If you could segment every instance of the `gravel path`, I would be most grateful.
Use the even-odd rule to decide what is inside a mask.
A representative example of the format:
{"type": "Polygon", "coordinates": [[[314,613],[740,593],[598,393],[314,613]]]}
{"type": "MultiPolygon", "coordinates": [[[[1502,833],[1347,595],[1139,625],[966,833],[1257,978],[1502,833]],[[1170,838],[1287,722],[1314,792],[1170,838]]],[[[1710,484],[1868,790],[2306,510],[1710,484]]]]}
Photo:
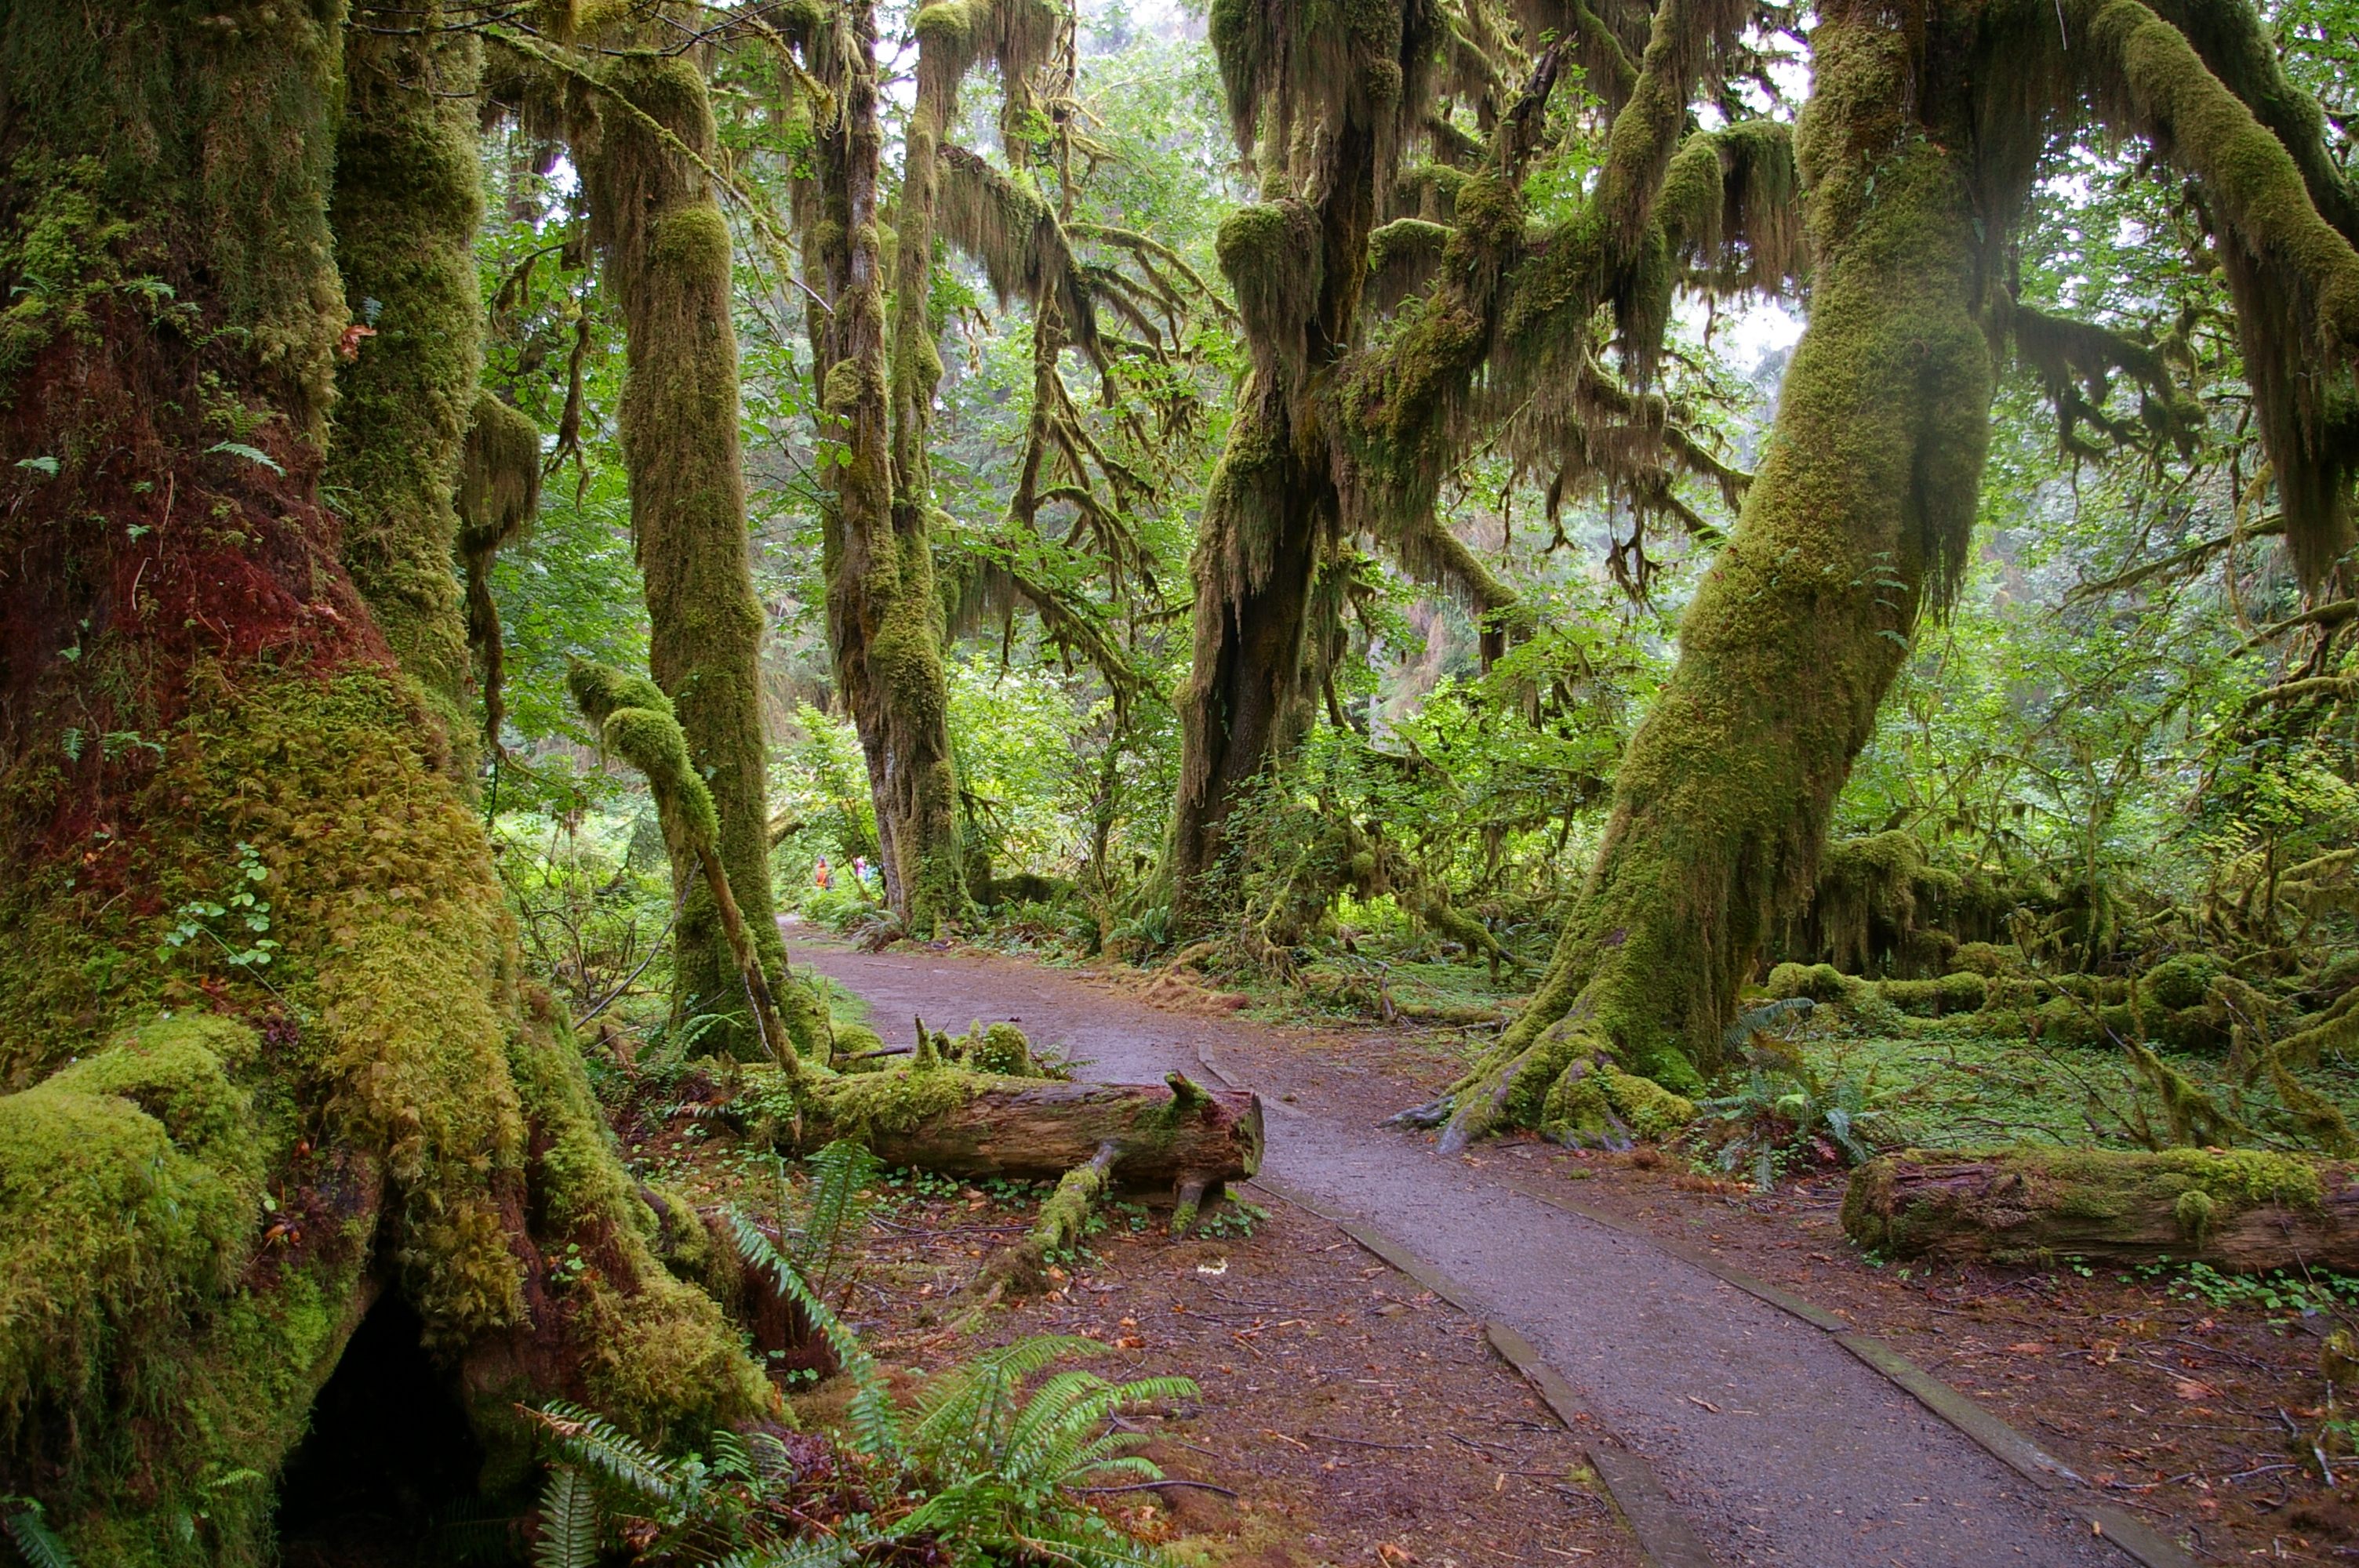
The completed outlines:
{"type": "MultiPolygon", "coordinates": [[[[1495,1319],[1517,1327],[1579,1390],[1591,1410],[1648,1462],[1699,1535],[1723,1563],[1821,1568],[1984,1568],[2017,1564],[2126,1568],[2129,1560],[2049,1504],[2040,1492],[1809,1326],[1647,1244],[1508,1190],[1466,1162],[1440,1157],[1426,1141],[1304,1112],[1275,1098],[1298,1085],[1256,1080],[1265,1101],[1267,1173],[1370,1223],[1472,1289],[1495,1319]]],[[[906,1044],[913,1013],[955,1032],[973,1019],[1016,1018],[1034,1041],[1089,1060],[1084,1077],[1147,1082],[1176,1067],[1198,1074],[1200,1052],[1223,1062],[1223,1046],[1270,1032],[1253,1022],[1163,1012],[1071,975],[1016,960],[903,948],[870,956],[790,932],[795,954],[868,1000],[887,1044],[906,1044]]]]}

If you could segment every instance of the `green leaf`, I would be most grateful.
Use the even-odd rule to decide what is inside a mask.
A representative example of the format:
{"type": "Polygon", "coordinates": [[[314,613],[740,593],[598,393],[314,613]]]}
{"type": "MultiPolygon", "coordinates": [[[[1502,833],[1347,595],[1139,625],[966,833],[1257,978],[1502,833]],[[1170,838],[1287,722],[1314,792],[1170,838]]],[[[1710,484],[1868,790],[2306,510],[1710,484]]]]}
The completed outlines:
{"type": "Polygon", "coordinates": [[[246,444],[232,441],[223,441],[205,449],[208,455],[218,454],[235,456],[266,468],[275,473],[283,476],[286,471],[281,464],[261,449],[246,444]]]}
{"type": "Polygon", "coordinates": [[[30,470],[50,478],[56,477],[60,471],[60,461],[53,456],[37,456],[17,460],[16,467],[30,470]]]}
{"type": "Polygon", "coordinates": [[[551,1469],[541,1497],[539,1527],[532,1558],[534,1568],[598,1568],[597,1510],[593,1488],[586,1475],[571,1465],[558,1465],[551,1469]]]}

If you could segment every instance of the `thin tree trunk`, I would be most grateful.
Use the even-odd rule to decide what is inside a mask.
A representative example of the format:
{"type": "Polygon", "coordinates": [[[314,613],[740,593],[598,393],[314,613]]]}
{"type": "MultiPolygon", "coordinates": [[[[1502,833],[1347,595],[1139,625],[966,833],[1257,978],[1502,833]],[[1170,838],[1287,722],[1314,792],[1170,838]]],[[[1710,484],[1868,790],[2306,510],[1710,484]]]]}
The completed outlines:
{"type": "MultiPolygon", "coordinates": [[[[625,55],[607,69],[601,92],[588,94],[574,140],[608,276],[620,297],[626,330],[626,371],[621,413],[623,454],[629,472],[635,535],[649,617],[651,674],[671,699],[720,812],[720,858],[799,1049],[823,1052],[828,1022],[817,997],[789,977],[776,922],[767,832],[766,751],[758,694],[763,615],[752,585],[738,419],[738,357],[732,309],[732,242],[707,166],[718,141],[703,75],[690,56],[625,55]]],[[[695,865],[674,865],[673,875],[686,895],[677,939],[675,1022],[718,1017],[704,1045],[752,1059],[763,1054],[721,919],[695,865]]]]}
{"type": "MultiPolygon", "coordinates": [[[[524,1476],[532,1455],[513,1402],[563,1395],[600,1403],[650,1437],[763,1413],[776,1399],[708,1298],[665,1274],[647,1247],[654,1225],[614,1156],[563,1019],[546,994],[523,985],[484,833],[445,764],[445,741],[343,568],[320,490],[329,389],[346,319],[327,219],[342,7],[282,7],[266,27],[155,1],[95,9],[16,6],[0,29],[0,93],[10,105],[0,204],[5,282],[54,290],[52,309],[15,315],[1,362],[0,485],[0,1493],[37,1498],[83,1563],[268,1562],[276,1476],[358,1322],[382,1298],[415,1312],[502,1479],[524,1476]],[[35,228],[49,236],[36,282],[21,243],[35,228]]],[[[417,207],[388,201],[334,237],[376,255],[445,243],[441,219],[404,239],[417,207]]],[[[440,121],[440,102],[425,91],[367,99],[371,113],[440,121]]],[[[389,331],[361,349],[397,357],[446,347],[389,331]]],[[[415,491],[353,497],[353,511],[392,519],[415,491]]],[[[381,366],[387,384],[427,385],[439,372],[381,366]]],[[[386,131],[387,146],[432,139],[416,124],[386,131]]]]}
{"type": "Polygon", "coordinates": [[[1620,765],[1607,836],[1538,991],[1484,1065],[1460,1087],[1443,1145],[1454,1149],[1501,1119],[1542,1126],[1566,1119],[1593,1057],[1602,1053],[1675,1089],[1692,1088],[1719,1064],[1722,1037],[1772,914],[1810,887],[1830,811],[1908,648],[1926,590],[1957,571],[1973,517],[1994,374],[1982,310],[1981,222],[2001,231],[2006,215],[1976,216],[1963,84],[1922,81],[1903,33],[1846,7],[1827,14],[1813,38],[1819,76],[1800,133],[1817,263],[1810,319],[1783,385],[1775,428],[1735,530],[1683,618],[1679,665],[1620,765]]]}

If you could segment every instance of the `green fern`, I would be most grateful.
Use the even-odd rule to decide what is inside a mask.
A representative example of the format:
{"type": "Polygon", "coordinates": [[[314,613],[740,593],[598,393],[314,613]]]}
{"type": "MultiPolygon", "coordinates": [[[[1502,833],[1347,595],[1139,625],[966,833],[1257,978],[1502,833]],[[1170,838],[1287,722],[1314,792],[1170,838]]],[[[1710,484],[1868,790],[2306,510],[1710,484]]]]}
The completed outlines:
{"type": "Polygon", "coordinates": [[[891,1399],[874,1360],[856,1336],[810,1288],[801,1275],[747,1216],[733,1208],[727,1217],[739,1258],[748,1266],[768,1274],[781,1292],[802,1310],[810,1325],[827,1341],[844,1374],[853,1381],[854,1392],[846,1408],[847,1431],[853,1447],[863,1454],[899,1465],[903,1448],[891,1399]]]}
{"type": "Polygon", "coordinates": [[[861,1560],[864,1543],[842,1537],[831,1537],[766,1545],[739,1552],[712,1564],[711,1568],[843,1568],[861,1560]]]}
{"type": "Polygon", "coordinates": [[[824,1294],[848,1240],[864,1228],[874,1206],[872,1184],[883,1166],[864,1142],[837,1139],[810,1157],[812,1181],[809,1207],[791,1253],[795,1268],[818,1293],[824,1294]]]}
{"type": "Polygon", "coordinates": [[[602,1478],[625,1495],[647,1505],[678,1507],[692,1493],[679,1463],[667,1459],[594,1412],[564,1401],[553,1401],[535,1412],[563,1461],[602,1478]]]}
{"type": "Polygon", "coordinates": [[[60,1539],[45,1524],[40,1503],[27,1498],[0,1498],[0,1526],[16,1547],[28,1568],[75,1568],[74,1559],[60,1539]]]}
{"type": "Polygon", "coordinates": [[[542,1494],[539,1530],[533,1555],[534,1568],[597,1568],[599,1511],[592,1483],[582,1470],[571,1465],[560,1464],[551,1467],[542,1494]]]}

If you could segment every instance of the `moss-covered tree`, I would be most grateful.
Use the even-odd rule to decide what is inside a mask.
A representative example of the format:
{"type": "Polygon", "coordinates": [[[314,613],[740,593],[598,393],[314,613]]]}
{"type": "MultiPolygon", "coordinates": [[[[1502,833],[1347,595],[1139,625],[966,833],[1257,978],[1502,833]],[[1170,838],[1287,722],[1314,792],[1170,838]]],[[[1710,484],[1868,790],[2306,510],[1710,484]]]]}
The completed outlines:
{"type": "Polygon", "coordinates": [[[344,62],[345,101],[338,130],[330,220],[352,323],[346,330],[326,484],[343,503],[342,560],[405,671],[419,681],[452,748],[453,775],[473,787],[476,729],[468,713],[469,657],[453,557],[458,528],[452,503],[462,440],[473,421],[480,371],[480,293],[472,245],[483,208],[474,99],[481,48],[471,35],[372,23],[350,30],[344,62]]]}
{"type": "Polygon", "coordinates": [[[2003,252],[2049,132],[2092,101],[2111,130],[2142,135],[2196,178],[2219,221],[2221,255],[2244,319],[2249,373],[2301,560],[2330,561],[2347,542],[2348,442],[2325,410],[2350,384],[2359,256],[2321,215],[2286,139],[2317,124],[2294,114],[2274,134],[2172,25],[2137,0],[2073,6],[1930,5],[1897,18],[1876,6],[1826,7],[1812,38],[1815,90],[1797,134],[1813,273],[1810,325],[1789,367],[1767,452],[1733,536],[1684,617],[1677,671],[1624,757],[1606,838],[1540,989],[1483,1067],[1458,1087],[1444,1143],[1454,1147],[1497,1121],[1596,1127],[1611,1106],[1597,1092],[1609,1061],[1678,1088],[1712,1069],[1767,922],[1811,886],[1830,811],[1927,605],[1940,603],[1965,555],[1986,433],[1995,344],[2041,333],[2015,317],[2003,252]]]}
{"type": "MultiPolygon", "coordinates": [[[[13,301],[0,325],[0,1492],[38,1498],[82,1562],[140,1565],[272,1562],[274,1478],[355,1326],[377,1302],[406,1304],[496,1461],[489,1484],[517,1479],[528,1457],[512,1402],[562,1394],[593,1400],[651,1435],[762,1414],[774,1398],[709,1299],[668,1277],[647,1249],[654,1223],[623,1173],[556,1008],[522,980],[484,834],[453,775],[445,735],[344,567],[322,477],[348,293],[332,260],[338,243],[380,255],[399,207],[342,200],[342,232],[328,222],[343,19],[341,5],[126,4],[96,10],[16,5],[0,21],[0,267],[13,301]]],[[[435,145],[445,111],[434,74],[396,70],[369,86],[386,146],[435,145]]],[[[419,495],[401,465],[343,504],[395,519],[419,495]]],[[[384,331],[363,356],[474,351],[384,331]]],[[[433,365],[375,366],[392,385],[443,384],[433,365]]],[[[398,29],[433,16],[408,6],[363,19],[398,29]]]]}
{"type": "MultiPolygon", "coordinates": [[[[607,59],[564,68],[570,141],[582,167],[592,232],[625,319],[626,370],[621,406],[622,448],[630,480],[635,541],[647,590],[651,673],[672,701],[721,815],[721,856],[790,1032],[803,1051],[824,1051],[828,1017],[813,991],[789,976],[776,923],[768,846],[767,755],[759,699],[759,656],[765,624],[751,577],[738,409],[738,355],[732,305],[733,244],[712,164],[718,143],[707,84],[695,53],[660,52],[649,39],[628,36],[603,41],[607,59]]],[[[709,1019],[708,1044],[734,1054],[758,1054],[759,1039],[718,912],[693,865],[673,867],[684,903],[677,940],[675,1022],[709,1019]]]]}

